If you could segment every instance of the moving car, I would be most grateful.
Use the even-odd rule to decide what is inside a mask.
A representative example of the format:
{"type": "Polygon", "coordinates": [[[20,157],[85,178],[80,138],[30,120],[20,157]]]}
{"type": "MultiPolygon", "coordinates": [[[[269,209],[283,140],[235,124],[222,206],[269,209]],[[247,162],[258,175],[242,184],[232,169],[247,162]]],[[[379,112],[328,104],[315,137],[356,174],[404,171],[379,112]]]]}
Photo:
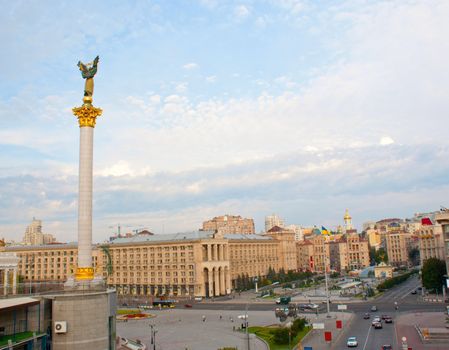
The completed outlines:
{"type": "Polygon", "coordinates": [[[347,341],[347,346],[350,347],[357,347],[358,345],[358,343],[356,337],[349,337],[347,341]]]}
{"type": "Polygon", "coordinates": [[[392,346],[390,345],[383,345],[381,348],[381,350],[392,350],[392,346]]]}
{"type": "Polygon", "coordinates": [[[410,293],[413,294],[417,294],[417,290],[414,290],[410,293]]]}
{"type": "Polygon", "coordinates": [[[370,319],[370,314],[369,313],[365,313],[363,318],[366,319],[370,319]]]}
{"type": "Polygon", "coordinates": [[[377,306],[373,305],[371,308],[372,313],[373,312],[376,312],[377,310],[377,306]]]}
{"type": "Polygon", "coordinates": [[[385,323],[393,323],[392,317],[387,315],[384,319],[385,321],[385,323]]]}
{"type": "Polygon", "coordinates": [[[382,329],[382,323],[380,322],[376,322],[374,323],[373,324],[374,328],[377,329],[382,329]]]}
{"type": "Polygon", "coordinates": [[[381,323],[381,318],[379,316],[375,316],[372,322],[372,326],[373,326],[377,323],[381,323]]]}

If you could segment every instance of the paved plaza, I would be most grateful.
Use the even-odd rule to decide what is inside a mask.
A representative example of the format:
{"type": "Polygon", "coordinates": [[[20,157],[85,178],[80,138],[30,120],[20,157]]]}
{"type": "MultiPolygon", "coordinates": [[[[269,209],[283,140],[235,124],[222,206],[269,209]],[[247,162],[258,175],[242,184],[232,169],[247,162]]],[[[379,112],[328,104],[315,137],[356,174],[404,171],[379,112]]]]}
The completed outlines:
{"type": "MultiPolygon", "coordinates": [[[[244,315],[244,311],[228,311],[181,309],[170,309],[166,310],[154,310],[150,312],[157,316],[147,320],[139,320],[117,323],[117,336],[140,340],[148,345],[148,349],[154,350],[150,345],[150,324],[154,324],[157,330],[156,339],[156,350],[215,350],[227,346],[233,346],[241,350],[248,349],[248,342],[245,334],[236,330],[242,325],[243,320],[238,318],[239,315],[244,315]],[[205,315],[205,321],[202,320],[205,315]]],[[[249,310],[248,314],[249,326],[279,324],[273,311],[253,311],[249,310]]],[[[250,350],[267,350],[265,343],[251,335],[250,340],[250,350]]]]}

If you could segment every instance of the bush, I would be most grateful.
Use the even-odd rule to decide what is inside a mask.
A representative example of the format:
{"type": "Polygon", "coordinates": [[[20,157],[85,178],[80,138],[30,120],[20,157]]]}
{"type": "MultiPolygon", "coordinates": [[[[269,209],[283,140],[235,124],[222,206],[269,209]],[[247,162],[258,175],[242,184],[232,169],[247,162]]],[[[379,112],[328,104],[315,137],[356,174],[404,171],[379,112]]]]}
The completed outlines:
{"type": "Polygon", "coordinates": [[[278,328],[273,331],[273,341],[277,344],[288,344],[289,340],[289,329],[284,327],[280,327],[282,328],[278,328]]]}
{"type": "Polygon", "coordinates": [[[383,291],[391,288],[398,284],[402,283],[406,280],[412,275],[416,273],[416,270],[413,270],[413,271],[406,273],[402,275],[391,278],[388,279],[378,285],[377,288],[379,291],[383,291]]]}
{"type": "Polygon", "coordinates": [[[307,321],[305,318],[299,318],[295,320],[294,321],[291,327],[292,338],[293,337],[294,337],[301,331],[305,328],[307,321]]]}

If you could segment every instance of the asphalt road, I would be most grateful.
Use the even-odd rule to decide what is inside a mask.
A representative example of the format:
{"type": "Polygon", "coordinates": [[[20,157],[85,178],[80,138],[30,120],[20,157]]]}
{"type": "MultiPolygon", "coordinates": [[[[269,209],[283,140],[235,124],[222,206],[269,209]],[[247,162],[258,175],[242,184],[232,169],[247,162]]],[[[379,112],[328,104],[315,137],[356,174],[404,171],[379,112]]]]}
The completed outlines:
{"type": "MultiPolygon", "coordinates": [[[[357,349],[365,350],[380,349],[382,345],[391,344],[393,349],[397,349],[397,343],[395,327],[396,317],[401,313],[409,313],[423,311],[440,311],[444,309],[444,305],[437,303],[428,303],[420,301],[419,294],[410,294],[420,286],[420,281],[415,277],[387,291],[380,297],[372,301],[352,303],[347,303],[348,311],[353,312],[354,316],[348,328],[339,338],[337,342],[330,347],[331,350],[348,349],[346,342],[349,336],[355,336],[358,340],[358,345],[357,349]],[[374,329],[371,324],[374,315],[380,316],[385,314],[393,317],[393,323],[389,324],[383,323],[383,329],[374,329]],[[366,320],[362,318],[366,312],[370,312],[370,319],[366,320]],[[378,311],[371,313],[370,308],[375,305],[378,311]],[[398,306],[398,310],[395,310],[395,301],[398,306]]],[[[216,301],[212,303],[199,303],[194,305],[194,308],[202,309],[223,310],[245,310],[246,304],[234,304],[222,303],[216,301]]],[[[266,303],[256,303],[258,302],[247,305],[250,310],[274,310],[277,305],[266,303]]],[[[331,311],[337,311],[337,305],[331,303],[331,311]]],[[[322,304],[319,312],[325,312],[325,308],[322,304]]]]}
{"type": "Polygon", "coordinates": [[[380,349],[382,345],[392,345],[394,349],[397,349],[397,342],[395,327],[396,318],[398,313],[409,312],[416,310],[430,310],[434,309],[441,310],[442,306],[438,304],[423,304],[418,302],[418,296],[410,293],[420,285],[418,278],[412,278],[400,285],[388,291],[374,302],[348,305],[348,308],[354,312],[354,316],[350,325],[343,335],[339,339],[330,349],[347,349],[347,338],[351,336],[357,337],[358,343],[357,349],[365,350],[380,349]],[[393,319],[393,323],[389,324],[382,322],[383,328],[379,329],[372,328],[372,320],[375,315],[390,315],[393,319]],[[370,319],[364,320],[363,316],[366,312],[370,312],[370,319]],[[370,309],[373,305],[377,306],[378,311],[372,313],[370,309]],[[398,310],[395,310],[395,306],[394,302],[398,303],[398,310]]]}

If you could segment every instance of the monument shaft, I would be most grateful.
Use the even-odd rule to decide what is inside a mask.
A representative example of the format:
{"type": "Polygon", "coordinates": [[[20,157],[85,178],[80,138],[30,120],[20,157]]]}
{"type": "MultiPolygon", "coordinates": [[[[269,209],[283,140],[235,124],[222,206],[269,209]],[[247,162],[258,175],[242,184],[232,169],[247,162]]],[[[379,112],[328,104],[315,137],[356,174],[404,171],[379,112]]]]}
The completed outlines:
{"type": "Polygon", "coordinates": [[[80,128],[80,143],[79,166],[79,192],[78,215],[78,268],[92,268],[92,208],[93,178],[93,135],[94,127],[85,126],[80,128]]]}

